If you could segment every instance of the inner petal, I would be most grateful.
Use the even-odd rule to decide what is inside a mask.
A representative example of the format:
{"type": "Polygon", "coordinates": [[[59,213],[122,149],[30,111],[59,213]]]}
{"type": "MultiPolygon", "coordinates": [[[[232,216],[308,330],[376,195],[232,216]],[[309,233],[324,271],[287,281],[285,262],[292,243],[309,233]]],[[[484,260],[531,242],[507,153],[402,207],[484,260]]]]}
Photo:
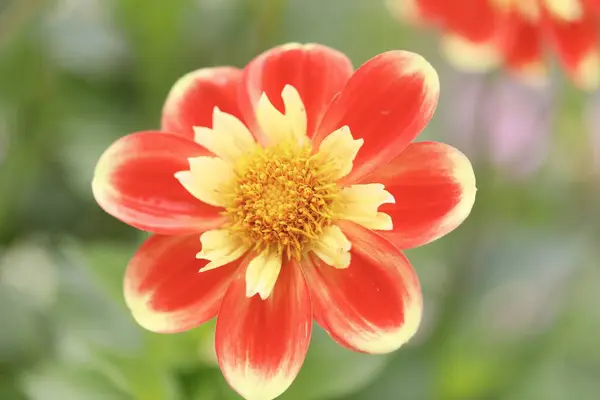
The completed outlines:
{"type": "Polygon", "coordinates": [[[339,269],[347,268],[350,263],[350,254],[351,244],[339,227],[333,225],[324,229],[324,230],[320,237],[312,243],[310,249],[322,260],[329,265],[339,269]]]}
{"type": "Polygon", "coordinates": [[[177,172],[175,176],[190,193],[201,201],[210,205],[223,207],[229,204],[229,199],[231,191],[231,184],[235,177],[234,172],[230,165],[221,159],[213,157],[202,156],[189,159],[190,170],[177,172]]]}
{"type": "Polygon", "coordinates": [[[264,300],[268,298],[272,292],[280,272],[282,265],[282,254],[271,249],[266,249],[249,262],[246,272],[246,296],[249,298],[257,294],[264,300]]]}
{"type": "Polygon", "coordinates": [[[245,152],[251,151],[256,145],[255,141],[247,127],[235,116],[223,112],[216,106],[213,112],[213,128],[201,127],[194,127],[195,141],[211,152],[233,165],[243,156],[245,152]]]}
{"type": "Polygon", "coordinates": [[[302,143],[307,141],[307,119],[304,105],[297,90],[292,86],[286,85],[281,94],[285,109],[285,113],[281,113],[271,102],[264,92],[258,103],[257,113],[257,117],[259,124],[265,135],[269,140],[269,145],[276,145],[283,142],[293,142],[302,143]]]}
{"type": "Polygon", "coordinates": [[[395,203],[394,197],[385,189],[383,184],[373,184],[353,185],[342,189],[333,206],[332,210],[336,219],[349,220],[357,223],[367,228],[377,230],[390,230],[394,227],[390,216],[382,212],[378,212],[378,208],[384,204],[395,203]]]}
{"type": "Polygon", "coordinates": [[[210,262],[199,271],[205,271],[217,268],[236,260],[246,253],[248,246],[242,240],[227,229],[216,229],[205,232],[201,235],[200,240],[202,244],[202,250],[196,256],[196,258],[209,260],[210,262]]]}
{"type": "Polygon", "coordinates": [[[363,139],[354,140],[348,126],[345,126],[332,133],[323,140],[320,145],[318,155],[323,160],[327,162],[327,167],[331,170],[332,178],[339,179],[349,174],[352,169],[354,160],[360,148],[365,143],[363,139]]]}

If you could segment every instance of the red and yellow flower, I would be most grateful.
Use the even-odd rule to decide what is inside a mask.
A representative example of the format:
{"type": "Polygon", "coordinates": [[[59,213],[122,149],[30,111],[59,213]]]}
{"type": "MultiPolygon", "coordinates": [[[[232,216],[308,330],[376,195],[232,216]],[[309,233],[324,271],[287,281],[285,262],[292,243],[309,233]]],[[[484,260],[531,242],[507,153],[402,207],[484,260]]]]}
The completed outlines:
{"type": "Polygon", "coordinates": [[[438,101],[439,83],[435,70],[420,55],[396,50],[375,56],[355,71],[346,56],[326,46],[287,44],[261,54],[242,70],[230,67],[205,68],[186,75],[175,84],[164,105],[161,131],[137,132],[114,142],[99,159],[92,184],[95,198],[104,210],[127,224],[154,234],[141,246],[127,267],[124,288],[126,302],[138,324],[154,332],[173,333],[193,328],[217,316],[215,347],[222,373],[234,389],[247,399],[272,399],[284,392],[298,373],[309,346],[313,317],[339,344],[360,352],[383,353],[397,349],[414,335],[421,321],[422,298],[417,276],[401,250],[431,242],[456,228],[469,214],[475,199],[475,179],[471,165],[463,154],[448,145],[433,142],[411,143],[429,121],[438,101]]]}
{"type": "Polygon", "coordinates": [[[598,32],[600,25],[600,0],[463,0],[459,2],[446,0],[388,0],[393,12],[402,18],[437,27],[443,32],[442,47],[449,60],[458,67],[469,70],[485,70],[502,63],[511,71],[529,80],[539,81],[547,73],[543,53],[548,48],[554,51],[573,82],[580,87],[588,89],[596,88],[600,83],[600,39],[598,32]]]}

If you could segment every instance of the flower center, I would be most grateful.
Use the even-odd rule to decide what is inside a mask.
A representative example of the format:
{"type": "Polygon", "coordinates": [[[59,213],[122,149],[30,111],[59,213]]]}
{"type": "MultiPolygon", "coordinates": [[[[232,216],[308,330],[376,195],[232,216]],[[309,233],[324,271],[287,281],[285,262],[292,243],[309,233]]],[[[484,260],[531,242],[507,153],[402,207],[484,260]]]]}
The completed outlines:
{"type": "Polygon", "coordinates": [[[339,190],[324,167],[323,163],[314,155],[309,145],[283,144],[272,147],[260,148],[242,160],[236,169],[237,180],[233,204],[225,210],[230,219],[231,229],[240,233],[251,248],[258,251],[270,248],[286,254],[288,258],[300,258],[308,243],[322,233],[324,228],[331,224],[331,205],[339,190]]]}

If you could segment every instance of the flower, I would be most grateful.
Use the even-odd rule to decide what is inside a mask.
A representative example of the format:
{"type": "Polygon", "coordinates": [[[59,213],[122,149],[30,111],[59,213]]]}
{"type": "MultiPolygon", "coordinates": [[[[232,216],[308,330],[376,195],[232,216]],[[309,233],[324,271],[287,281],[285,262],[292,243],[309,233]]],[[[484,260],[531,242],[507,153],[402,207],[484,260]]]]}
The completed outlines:
{"type": "Polygon", "coordinates": [[[453,2],[445,0],[388,0],[393,13],[403,19],[437,27],[443,32],[442,47],[449,60],[456,66],[462,69],[480,71],[503,64],[512,72],[530,81],[539,82],[546,72],[543,54],[546,47],[552,48],[573,82],[581,88],[592,89],[600,85],[600,55],[597,29],[600,21],[600,1],[596,0],[464,0],[459,7],[453,2]]]}
{"type": "Polygon", "coordinates": [[[339,344],[360,352],[385,353],[397,349],[414,335],[421,320],[422,298],[417,276],[401,250],[433,241],[457,227],[469,214],[475,199],[475,180],[470,161],[455,148],[436,142],[410,143],[430,120],[438,101],[439,83],[435,69],[420,55],[396,50],[375,56],[355,71],[344,54],[319,44],[287,44],[262,53],[242,70],[230,67],[205,68],[186,75],[175,84],[164,105],[161,132],[137,132],[114,142],[99,159],[92,185],[95,198],[104,210],[131,226],[154,233],[139,249],[127,267],[124,286],[125,300],[138,324],[152,331],[167,333],[189,330],[217,316],[215,347],[220,367],[228,383],[246,399],[273,399],[285,391],[298,373],[309,346],[313,317],[339,344]]]}

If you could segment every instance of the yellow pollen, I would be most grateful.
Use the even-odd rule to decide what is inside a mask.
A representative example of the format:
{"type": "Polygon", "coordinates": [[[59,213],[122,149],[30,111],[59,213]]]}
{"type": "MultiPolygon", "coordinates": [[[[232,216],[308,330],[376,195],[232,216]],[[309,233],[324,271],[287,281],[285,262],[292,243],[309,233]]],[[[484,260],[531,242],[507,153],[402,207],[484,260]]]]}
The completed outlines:
{"type": "Polygon", "coordinates": [[[229,218],[230,229],[239,232],[252,250],[259,251],[270,248],[291,258],[300,259],[310,241],[316,239],[331,222],[332,216],[330,211],[331,205],[339,190],[333,179],[320,160],[313,154],[310,145],[300,145],[296,143],[282,143],[272,147],[256,149],[253,153],[244,157],[236,167],[237,179],[232,205],[226,208],[226,214],[229,218]]]}

